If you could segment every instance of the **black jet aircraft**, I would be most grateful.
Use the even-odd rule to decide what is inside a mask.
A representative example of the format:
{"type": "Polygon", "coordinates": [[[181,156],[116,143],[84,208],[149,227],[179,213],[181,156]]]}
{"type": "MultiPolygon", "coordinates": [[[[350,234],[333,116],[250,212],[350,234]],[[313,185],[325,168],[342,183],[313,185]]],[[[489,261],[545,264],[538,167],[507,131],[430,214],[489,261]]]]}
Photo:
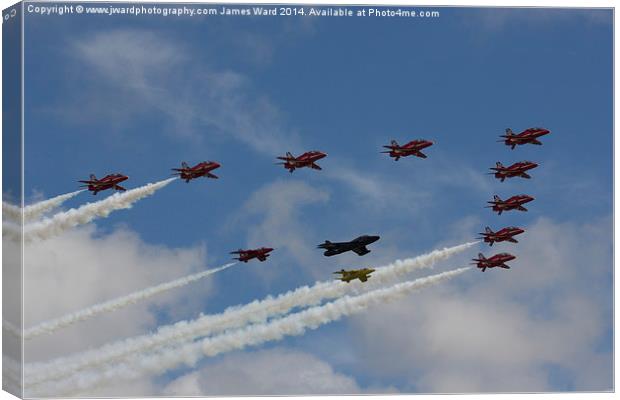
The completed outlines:
{"type": "Polygon", "coordinates": [[[380,239],[380,236],[363,235],[349,242],[331,242],[327,240],[324,243],[317,246],[318,248],[325,249],[324,256],[331,256],[343,253],[348,251],[352,251],[361,256],[363,256],[371,251],[365,247],[368,245],[375,242],[380,239]]]}

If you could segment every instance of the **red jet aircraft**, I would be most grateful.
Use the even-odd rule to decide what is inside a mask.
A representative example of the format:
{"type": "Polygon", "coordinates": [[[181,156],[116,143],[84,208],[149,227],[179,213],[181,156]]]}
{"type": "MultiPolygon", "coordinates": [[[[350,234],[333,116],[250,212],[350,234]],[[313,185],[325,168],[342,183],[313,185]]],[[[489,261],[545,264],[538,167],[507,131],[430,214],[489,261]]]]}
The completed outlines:
{"type": "Polygon", "coordinates": [[[182,179],[186,181],[186,183],[193,179],[201,177],[206,177],[214,179],[218,179],[218,177],[210,172],[215,169],[219,168],[220,164],[216,162],[212,161],[205,161],[200,163],[190,168],[186,162],[181,163],[182,168],[173,168],[172,171],[178,171],[172,174],[178,176],[182,179]]]}
{"type": "Polygon", "coordinates": [[[422,158],[427,158],[427,156],[420,151],[424,149],[433,145],[433,142],[426,140],[421,139],[419,140],[414,140],[402,146],[398,144],[396,140],[392,140],[390,145],[382,146],[390,150],[381,152],[383,153],[389,153],[389,156],[395,159],[395,161],[398,161],[400,157],[405,157],[413,155],[422,158]]]}
{"type": "Polygon", "coordinates": [[[507,178],[516,177],[520,177],[528,179],[532,177],[525,172],[538,166],[538,164],[533,162],[527,161],[524,161],[515,163],[510,166],[506,167],[500,162],[496,162],[496,167],[489,168],[494,171],[489,174],[494,174],[495,178],[499,179],[503,182],[507,178]]]}
{"type": "Polygon", "coordinates": [[[87,187],[87,190],[92,191],[94,195],[103,190],[112,189],[120,191],[125,191],[126,189],[118,184],[128,179],[128,176],[120,174],[110,174],[101,179],[97,179],[95,175],[91,174],[89,180],[81,180],[78,182],[86,184],[80,187],[87,187]]]}
{"type": "Polygon", "coordinates": [[[476,262],[471,264],[474,264],[484,272],[488,268],[493,268],[498,267],[506,269],[510,269],[510,267],[504,263],[516,259],[515,256],[508,253],[500,253],[493,256],[489,258],[485,258],[483,254],[479,253],[477,259],[471,259],[476,262]]]}
{"type": "Polygon", "coordinates": [[[277,163],[277,165],[282,165],[292,173],[296,168],[309,167],[313,169],[319,170],[323,169],[315,162],[327,156],[327,154],[319,151],[308,151],[297,157],[293,156],[293,153],[287,152],[285,157],[277,157],[277,159],[285,161],[283,162],[277,163]]]}
{"type": "Polygon", "coordinates": [[[491,246],[496,242],[500,242],[507,241],[513,243],[518,243],[518,241],[512,237],[525,232],[525,230],[521,228],[515,227],[507,227],[500,230],[494,233],[489,227],[486,227],[484,233],[479,234],[484,236],[478,239],[483,239],[483,241],[491,246]]]}
{"type": "Polygon", "coordinates": [[[516,134],[509,128],[506,129],[506,134],[501,136],[504,143],[514,149],[516,145],[522,145],[528,143],[538,145],[542,145],[542,143],[536,139],[540,137],[546,135],[550,133],[550,131],[544,128],[537,127],[535,128],[529,128],[518,134],[516,134]]]}
{"type": "Polygon", "coordinates": [[[535,199],[528,195],[518,195],[510,197],[506,200],[502,200],[499,196],[495,195],[493,201],[486,202],[493,205],[486,208],[491,208],[500,215],[501,215],[503,211],[509,211],[515,209],[521,211],[526,211],[528,210],[522,205],[533,200],[535,199]]]}
{"type": "Polygon", "coordinates": [[[270,252],[274,250],[273,248],[269,248],[261,247],[262,248],[244,250],[240,249],[236,251],[231,252],[230,254],[237,254],[240,256],[234,259],[247,263],[250,259],[256,258],[262,262],[266,260],[270,252]]]}

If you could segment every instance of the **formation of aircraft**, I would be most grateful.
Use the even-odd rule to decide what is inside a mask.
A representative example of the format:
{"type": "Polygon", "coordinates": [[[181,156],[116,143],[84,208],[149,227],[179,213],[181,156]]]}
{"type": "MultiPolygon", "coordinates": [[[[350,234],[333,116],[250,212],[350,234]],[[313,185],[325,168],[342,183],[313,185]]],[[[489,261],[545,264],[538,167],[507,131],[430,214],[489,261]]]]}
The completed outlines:
{"type": "Polygon", "coordinates": [[[385,148],[390,150],[381,152],[383,153],[388,153],[390,157],[394,158],[395,161],[398,161],[401,157],[414,156],[422,158],[427,158],[427,156],[420,151],[433,145],[433,142],[427,140],[421,139],[411,141],[404,145],[399,145],[396,140],[392,140],[390,145],[382,146],[385,148]]]}
{"type": "Polygon", "coordinates": [[[491,172],[495,177],[503,182],[507,178],[517,177],[521,177],[526,179],[530,179],[532,177],[525,172],[535,168],[539,165],[533,162],[527,161],[523,161],[521,162],[517,162],[507,167],[504,166],[501,162],[497,162],[495,167],[489,168],[495,172],[491,172]]]}
{"type": "Polygon", "coordinates": [[[506,262],[516,259],[514,255],[507,253],[499,253],[487,258],[480,252],[477,259],[472,259],[473,263],[484,272],[488,268],[493,268],[498,267],[506,269],[510,269],[506,262]]]}
{"type": "Polygon", "coordinates": [[[128,179],[128,176],[120,174],[110,174],[98,180],[95,175],[91,174],[89,180],[80,180],[80,182],[85,184],[80,187],[85,187],[95,195],[99,192],[105,190],[109,189],[113,189],[116,191],[125,191],[126,189],[118,184],[128,179]]]}
{"type": "Polygon", "coordinates": [[[380,236],[363,235],[348,242],[331,242],[327,240],[322,244],[318,244],[317,248],[323,249],[327,250],[323,254],[328,257],[331,256],[341,254],[345,252],[352,251],[361,256],[369,253],[371,251],[366,246],[375,242],[380,239],[380,236]]]}
{"type": "Polygon", "coordinates": [[[509,128],[506,129],[505,134],[500,136],[505,144],[513,149],[518,145],[530,144],[539,145],[543,144],[537,139],[550,133],[548,129],[537,127],[534,128],[529,128],[525,130],[518,134],[516,134],[509,128]]]}
{"type": "Polygon", "coordinates": [[[236,251],[230,252],[230,254],[235,254],[240,257],[232,258],[246,263],[250,260],[255,258],[262,262],[266,261],[267,258],[274,249],[272,248],[262,247],[257,249],[248,249],[246,250],[240,249],[236,251]]]}
{"type": "Polygon", "coordinates": [[[327,154],[320,151],[308,151],[296,157],[291,153],[287,151],[286,156],[276,158],[284,161],[276,164],[282,165],[292,173],[296,168],[300,168],[307,167],[317,170],[323,170],[320,166],[316,164],[317,161],[327,156],[327,154]]]}
{"type": "Polygon", "coordinates": [[[172,174],[178,176],[182,179],[186,181],[186,183],[193,179],[201,177],[205,177],[214,179],[218,179],[218,177],[210,172],[222,166],[218,163],[213,161],[203,161],[191,167],[185,162],[181,162],[181,168],[173,168],[172,170],[177,172],[172,174]]]}
{"type": "Polygon", "coordinates": [[[484,233],[479,234],[483,236],[480,239],[487,243],[491,246],[496,242],[502,242],[507,241],[513,243],[518,243],[514,236],[524,233],[525,231],[524,229],[517,227],[507,227],[503,228],[496,232],[494,232],[487,226],[484,233]]]}
{"type": "MultiPolygon", "coordinates": [[[[530,144],[539,145],[543,145],[539,138],[550,133],[548,129],[538,127],[526,129],[517,135],[508,127],[505,134],[500,136],[505,145],[510,146],[512,150],[518,145],[530,144]]],[[[506,178],[519,177],[527,179],[532,177],[526,172],[539,166],[537,163],[529,161],[521,161],[506,167],[501,162],[497,162],[495,167],[491,168],[491,174],[503,182],[506,178]]],[[[500,215],[505,211],[515,210],[524,211],[528,211],[523,205],[534,200],[532,196],[523,194],[513,196],[503,201],[498,195],[494,195],[493,200],[488,202],[488,207],[500,215]]],[[[484,233],[480,233],[482,240],[491,246],[497,242],[504,242],[519,243],[514,237],[525,232],[522,228],[512,226],[503,228],[496,232],[493,231],[487,226],[484,233]]],[[[510,267],[504,263],[517,258],[509,253],[500,253],[486,259],[480,252],[477,259],[473,259],[478,268],[484,271],[488,268],[499,267],[509,269],[510,267]]]]}
{"type": "Polygon", "coordinates": [[[362,268],[364,269],[350,270],[346,270],[342,269],[339,271],[334,272],[334,274],[340,274],[340,276],[335,278],[348,283],[353,280],[358,279],[362,282],[366,282],[371,276],[371,273],[375,272],[375,269],[371,268],[362,268]]]}
{"type": "MultiPolygon", "coordinates": [[[[325,250],[324,255],[329,257],[351,251],[361,256],[371,252],[366,246],[379,240],[381,236],[362,235],[348,242],[332,242],[328,240],[316,247],[325,250]]],[[[283,162],[276,163],[292,172],[296,169],[305,167],[317,170],[322,170],[317,161],[328,156],[322,151],[308,151],[296,157],[289,151],[282,157],[276,157],[283,162]]],[[[434,145],[432,141],[417,139],[400,146],[395,139],[388,145],[383,146],[390,157],[397,161],[402,157],[415,156],[421,158],[428,158],[421,150],[434,145]]],[[[186,182],[201,177],[219,179],[211,172],[222,165],[214,161],[203,161],[191,167],[185,162],[181,162],[181,168],[173,168],[174,174],[186,182]]],[[[501,135],[502,141],[513,149],[518,145],[529,144],[542,145],[538,138],[551,132],[546,128],[529,128],[517,135],[508,127],[505,135],[501,135]]],[[[490,173],[503,182],[506,178],[519,177],[527,179],[532,178],[526,173],[539,165],[529,161],[521,161],[507,167],[498,161],[490,173]]],[[[111,189],[122,191],[127,190],[118,184],[129,178],[121,174],[110,174],[98,180],[92,173],[89,180],[81,180],[80,183],[95,195],[100,191],[111,189]]],[[[535,199],[530,195],[518,195],[502,200],[498,195],[494,195],[493,201],[489,201],[489,207],[500,215],[505,211],[513,210],[528,211],[523,205],[535,199]]],[[[506,227],[494,233],[487,225],[481,239],[491,246],[497,242],[505,242],[518,243],[514,236],[524,233],[524,229],[516,227],[506,227]]],[[[486,259],[480,252],[477,259],[472,259],[483,272],[488,268],[500,267],[510,269],[505,263],[517,257],[507,253],[500,253],[486,259]]],[[[262,247],[257,249],[237,250],[229,254],[239,255],[233,259],[245,262],[255,259],[265,262],[274,248],[262,247]]],[[[342,270],[334,273],[341,275],[337,278],[346,282],[357,279],[365,283],[375,269],[364,268],[356,270],[342,270]]]]}
{"type": "Polygon", "coordinates": [[[492,204],[486,208],[492,208],[493,211],[498,213],[498,215],[501,215],[503,211],[517,210],[522,211],[528,211],[523,205],[534,200],[533,196],[525,195],[516,195],[509,198],[503,201],[498,195],[494,195],[493,200],[486,203],[492,204]]]}

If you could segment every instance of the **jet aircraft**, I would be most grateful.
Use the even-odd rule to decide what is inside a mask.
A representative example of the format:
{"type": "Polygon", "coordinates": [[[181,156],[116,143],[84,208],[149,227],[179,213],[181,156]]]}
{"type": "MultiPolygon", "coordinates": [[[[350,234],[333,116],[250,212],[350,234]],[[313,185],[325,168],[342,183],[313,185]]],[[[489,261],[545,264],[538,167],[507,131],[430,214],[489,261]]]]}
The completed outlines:
{"type": "Polygon", "coordinates": [[[421,139],[418,140],[414,140],[402,146],[398,144],[396,140],[392,140],[390,145],[382,146],[390,150],[381,152],[383,153],[389,153],[389,156],[395,159],[395,161],[398,161],[400,157],[405,157],[413,155],[422,158],[427,158],[427,156],[420,151],[433,145],[432,141],[421,139]]]}
{"type": "Polygon", "coordinates": [[[240,257],[232,258],[247,263],[250,259],[257,258],[260,262],[266,261],[267,257],[269,257],[269,253],[275,249],[272,248],[260,247],[262,248],[244,250],[240,249],[236,251],[231,252],[230,254],[236,254],[240,257]]]}
{"type": "Polygon", "coordinates": [[[340,276],[335,278],[348,283],[353,280],[358,279],[362,282],[366,282],[371,276],[371,273],[375,272],[375,269],[371,268],[362,268],[364,269],[352,270],[346,270],[342,269],[339,271],[334,272],[334,274],[340,274],[340,276]]]}
{"type": "Polygon", "coordinates": [[[471,264],[474,264],[484,272],[488,268],[493,268],[498,267],[506,269],[510,269],[510,267],[504,263],[515,259],[516,257],[508,253],[501,253],[494,255],[489,258],[485,258],[485,256],[480,252],[477,259],[471,259],[476,262],[471,264]]]}
{"type": "Polygon", "coordinates": [[[286,156],[276,158],[284,161],[275,164],[282,165],[292,173],[296,168],[300,168],[307,167],[318,170],[323,170],[320,166],[315,162],[327,156],[327,154],[320,151],[308,151],[296,157],[291,153],[287,151],[286,156]]]}
{"type": "Polygon", "coordinates": [[[530,179],[532,177],[525,172],[527,171],[536,168],[539,164],[529,161],[521,161],[506,167],[500,162],[496,162],[496,167],[489,168],[495,172],[491,172],[495,177],[503,182],[507,178],[517,177],[521,177],[526,179],[530,179]]]}
{"type": "Polygon", "coordinates": [[[214,179],[218,179],[218,177],[210,172],[220,167],[219,163],[212,161],[203,161],[192,167],[191,167],[185,162],[181,162],[181,168],[174,168],[171,170],[176,171],[173,175],[179,176],[182,179],[186,181],[186,183],[193,179],[201,177],[206,177],[214,179]]]}
{"type": "Polygon", "coordinates": [[[521,228],[515,227],[507,227],[500,230],[496,232],[494,232],[487,226],[484,233],[480,233],[481,237],[486,244],[487,242],[491,246],[496,242],[502,242],[507,241],[513,243],[518,243],[518,241],[513,237],[525,232],[525,230],[521,228]]]}
{"type": "Polygon", "coordinates": [[[495,195],[493,201],[486,202],[492,205],[485,207],[492,208],[493,211],[498,213],[498,215],[501,215],[503,211],[515,210],[524,211],[528,210],[522,205],[535,199],[528,195],[518,195],[510,197],[506,200],[502,200],[499,196],[495,195]]]}
{"type": "Polygon", "coordinates": [[[85,183],[80,187],[85,187],[95,195],[100,191],[109,189],[113,189],[119,191],[125,191],[126,189],[118,184],[128,179],[128,176],[120,174],[110,174],[98,180],[95,175],[91,174],[89,180],[80,180],[79,183],[85,183]]]}
{"type": "Polygon", "coordinates": [[[325,249],[324,256],[331,256],[343,253],[348,251],[352,251],[361,256],[371,252],[366,246],[379,240],[381,236],[374,236],[364,235],[348,242],[331,242],[327,240],[322,244],[318,245],[317,248],[325,249]]]}
{"type": "Polygon", "coordinates": [[[518,145],[522,145],[528,143],[538,145],[543,145],[538,139],[540,137],[549,134],[550,132],[548,129],[537,127],[533,128],[529,128],[518,134],[516,134],[509,128],[506,129],[506,134],[499,136],[504,139],[498,141],[503,141],[506,145],[511,147],[512,150],[518,145]]]}

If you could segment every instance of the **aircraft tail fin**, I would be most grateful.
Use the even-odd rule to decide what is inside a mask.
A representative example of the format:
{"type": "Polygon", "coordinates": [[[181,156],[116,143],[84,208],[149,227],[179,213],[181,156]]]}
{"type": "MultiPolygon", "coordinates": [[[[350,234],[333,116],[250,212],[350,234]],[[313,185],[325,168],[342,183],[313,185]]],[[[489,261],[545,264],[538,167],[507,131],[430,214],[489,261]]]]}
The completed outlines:
{"type": "Polygon", "coordinates": [[[316,247],[323,249],[329,249],[333,243],[328,240],[325,240],[325,242],[321,244],[320,244],[316,247]]]}
{"type": "Polygon", "coordinates": [[[493,197],[494,201],[502,201],[500,197],[498,195],[494,195],[493,197]]]}
{"type": "Polygon", "coordinates": [[[181,164],[182,168],[186,169],[190,167],[188,165],[184,160],[181,164]]]}
{"type": "Polygon", "coordinates": [[[398,147],[399,145],[397,141],[395,140],[391,140],[391,145],[395,147],[398,147]]]}
{"type": "Polygon", "coordinates": [[[494,232],[490,229],[491,228],[487,226],[485,229],[485,232],[490,234],[494,232]]]}
{"type": "Polygon", "coordinates": [[[502,163],[498,161],[497,163],[496,161],[496,168],[502,168],[504,167],[502,163]]]}
{"type": "Polygon", "coordinates": [[[510,129],[512,128],[506,128],[505,130],[506,136],[513,136],[514,134],[514,132],[510,129]]]}
{"type": "Polygon", "coordinates": [[[291,152],[286,152],[287,159],[288,158],[292,159],[295,158],[291,152]]]}
{"type": "Polygon", "coordinates": [[[479,259],[482,260],[486,260],[485,256],[481,253],[479,253],[478,256],[479,259]]]}
{"type": "Polygon", "coordinates": [[[93,181],[97,180],[96,176],[94,175],[96,174],[90,174],[89,178],[90,178],[91,181],[93,181]]]}

